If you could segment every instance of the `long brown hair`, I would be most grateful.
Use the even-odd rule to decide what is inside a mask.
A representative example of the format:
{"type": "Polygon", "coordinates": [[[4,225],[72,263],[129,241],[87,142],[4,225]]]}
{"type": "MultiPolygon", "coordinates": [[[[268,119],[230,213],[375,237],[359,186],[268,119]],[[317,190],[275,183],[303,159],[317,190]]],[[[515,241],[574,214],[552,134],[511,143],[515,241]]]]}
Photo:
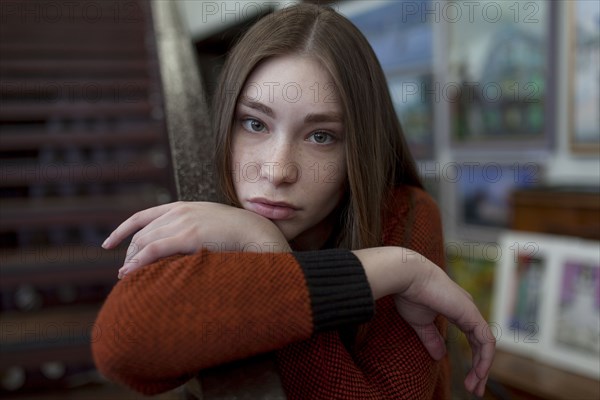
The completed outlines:
{"type": "Polygon", "coordinates": [[[342,221],[338,234],[338,246],[354,249],[379,246],[382,241],[382,212],[383,202],[392,187],[402,185],[422,186],[413,158],[410,153],[392,103],[384,73],[370,45],[360,31],[348,20],[330,8],[308,4],[298,4],[280,10],[261,19],[242,36],[230,54],[221,74],[213,102],[214,127],[217,135],[216,160],[218,186],[227,204],[238,205],[231,174],[231,137],[235,111],[238,98],[248,76],[259,63],[270,57],[293,54],[310,56],[319,61],[333,78],[342,107],[344,119],[347,171],[347,196],[339,212],[342,221]]]}

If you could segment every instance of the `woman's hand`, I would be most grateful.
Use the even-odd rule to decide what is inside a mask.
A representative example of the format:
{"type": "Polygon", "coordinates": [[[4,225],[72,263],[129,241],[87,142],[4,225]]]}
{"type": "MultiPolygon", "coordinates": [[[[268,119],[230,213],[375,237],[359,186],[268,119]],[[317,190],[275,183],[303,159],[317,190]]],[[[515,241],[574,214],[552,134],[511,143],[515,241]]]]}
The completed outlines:
{"type": "Polygon", "coordinates": [[[269,220],[259,215],[243,209],[212,202],[175,202],[151,208],[138,212],[119,225],[102,245],[106,250],[115,247],[128,236],[137,231],[130,244],[124,264],[119,271],[119,278],[161,258],[176,254],[192,254],[203,248],[211,249],[215,251],[236,251],[273,252],[290,251],[289,245],[280,230],[269,220]]]}
{"type": "Polygon", "coordinates": [[[444,340],[434,324],[434,320],[437,314],[443,315],[465,333],[472,350],[472,367],[465,380],[465,386],[470,392],[483,396],[495,350],[495,339],[488,325],[476,307],[471,296],[447,276],[444,271],[418,253],[404,248],[396,247],[381,247],[354,251],[363,265],[375,299],[388,295],[393,295],[399,314],[415,331],[427,350],[434,359],[438,360],[442,358],[446,351],[444,340]]]}

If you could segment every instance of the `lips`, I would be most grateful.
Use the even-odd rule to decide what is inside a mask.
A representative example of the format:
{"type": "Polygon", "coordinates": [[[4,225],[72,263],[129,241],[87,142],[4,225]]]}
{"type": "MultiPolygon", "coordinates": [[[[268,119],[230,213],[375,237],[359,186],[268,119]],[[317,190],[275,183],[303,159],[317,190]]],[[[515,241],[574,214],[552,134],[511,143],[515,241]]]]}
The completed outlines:
{"type": "Polygon", "coordinates": [[[273,220],[284,220],[292,218],[299,209],[299,208],[284,202],[276,202],[261,198],[248,199],[248,209],[266,218],[273,220]]]}

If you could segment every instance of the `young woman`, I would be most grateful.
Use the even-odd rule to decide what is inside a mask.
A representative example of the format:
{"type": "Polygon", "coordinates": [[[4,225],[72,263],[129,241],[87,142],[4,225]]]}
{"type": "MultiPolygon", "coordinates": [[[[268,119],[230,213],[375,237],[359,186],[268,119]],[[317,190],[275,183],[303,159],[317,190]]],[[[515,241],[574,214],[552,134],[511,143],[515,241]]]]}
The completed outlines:
{"type": "Polygon", "coordinates": [[[444,265],[442,233],[438,209],[422,187],[391,102],[383,72],[368,42],[350,22],[329,8],[298,4],[263,18],[242,37],[226,63],[214,101],[214,125],[217,136],[216,159],[223,202],[172,203],[141,211],[122,223],[102,246],[112,248],[135,231],[128,256],[119,272],[120,281],[108,297],[98,317],[92,348],[98,368],[108,377],[149,395],[181,385],[203,369],[276,350],[277,364],[287,398],[408,398],[449,398],[449,373],[444,341],[444,315],[466,333],[473,351],[473,365],[464,382],[469,391],[482,396],[494,353],[494,339],[470,296],[448,278],[440,267],[444,265]]]}

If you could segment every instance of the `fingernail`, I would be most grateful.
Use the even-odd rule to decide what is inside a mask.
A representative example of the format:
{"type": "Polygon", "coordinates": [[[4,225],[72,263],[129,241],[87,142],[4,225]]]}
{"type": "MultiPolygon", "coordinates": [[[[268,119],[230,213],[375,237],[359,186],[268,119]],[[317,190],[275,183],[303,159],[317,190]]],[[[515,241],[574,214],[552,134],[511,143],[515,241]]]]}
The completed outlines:
{"type": "Polygon", "coordinates": [[[110,241],[110,237],[108,238],[102,243],[101,247],[106,249],[110,241]]]}

